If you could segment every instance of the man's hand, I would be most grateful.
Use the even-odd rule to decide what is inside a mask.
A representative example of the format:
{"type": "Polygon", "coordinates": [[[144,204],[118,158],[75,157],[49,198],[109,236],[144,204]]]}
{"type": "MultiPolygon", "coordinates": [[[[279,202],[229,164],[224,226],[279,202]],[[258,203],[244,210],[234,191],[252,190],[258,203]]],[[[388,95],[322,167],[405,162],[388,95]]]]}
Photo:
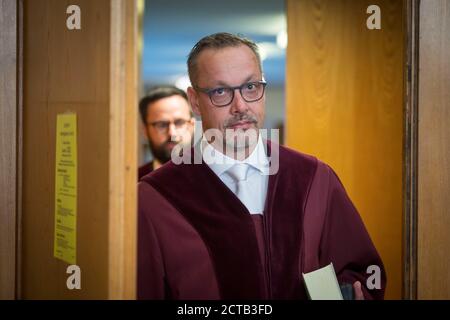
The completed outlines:
{"type": "Polygon", "coordinates": [[[356,281],[353,285],[355,296],[355,300],[365,300],[364,297],[361,286],[361,283],[358,281],[356,281]]]}

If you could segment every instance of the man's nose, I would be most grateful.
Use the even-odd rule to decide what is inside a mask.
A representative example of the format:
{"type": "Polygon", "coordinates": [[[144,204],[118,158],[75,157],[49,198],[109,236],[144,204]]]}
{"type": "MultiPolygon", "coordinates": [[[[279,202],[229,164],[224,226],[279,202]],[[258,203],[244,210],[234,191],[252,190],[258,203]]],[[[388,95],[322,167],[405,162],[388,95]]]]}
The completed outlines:
{"type": "Polygon", "coordinates": [[[236,90],[233,101],[232,102],[230,111],[232,114],[239,113],[245,113],[248,109],[247,103],[246,102],[243,98],[239,91],[240,90],[236,90]]]}
{"type": "Polygon", "coordinates": [[[170,137],[176,137],[178,132],[177,131],[175,124],[173,122],[169,124],[169,126],[168,133],[170,137]]]}

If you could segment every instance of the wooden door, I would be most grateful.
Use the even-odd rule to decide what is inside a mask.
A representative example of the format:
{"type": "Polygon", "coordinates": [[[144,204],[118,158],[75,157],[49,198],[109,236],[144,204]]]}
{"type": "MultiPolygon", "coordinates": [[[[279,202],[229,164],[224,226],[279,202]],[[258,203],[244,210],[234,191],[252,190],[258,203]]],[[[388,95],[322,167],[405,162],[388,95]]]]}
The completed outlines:
{"type": "Polygon", "coordinates": [[[137,144],[136,81],[136,1],[122,0],[81,0],[75,1],[47,0],[23,0],[23,147],[22,196],[19,293],[19,297],[25,299],[71,299],[75,298],[94,299],[131,299],[135,297],[136,234],[136,149],[137,144]],[[81,269],[81,289],[68,290],[66,282],[70,274],[66,273],[69,263],[54,257],[55,225],[55,177],[57,129],[57,116],[63,114],[76,114],[77,161],[76,230],[76,264],[81,269]],[[75,11],[67,12],[69,5],[78,5],[82,29],[68,29],[66,21],[75,11]]]}
{"type": "Polygon", "coordinates": [[[18,154],[20,138],[17,128],[20,117],[17,107],[20,95],[20,80],[17,75],[19,70],[17,62],[19,48],[17,39],[18,7],[16,1],[0,0],[0,300],[7,299],[14,299],[16,294],[16,265],[17,227],[18,209],[17,205],[18,191],[18,154]]]}
{"type": "Polygon", "coordinates": [[[337,173],[358,210],[385,264],[388,280],[386,294],[386,299],[399,299],[402,295],[402,205],[403,136],[404,36],[404,4],[402,0],[392,1],[375,1],[381,10],[381,29],[369,30],[366,25],[368,7],[376,3],[366,0],[287,0],[288,29],[286,105],[286,135],[287,145],[300,151],[314,155],[330,165],[337,173]]]}
{"type": "Polygon", "coordinates": [[[419,40],[418,115],[419,119],[418,132],[418,167],[417,180],[418,184],[417,227],[417,298],[422,299],[450,299],[450,257],[449,253],[450,239],[450,128],[449,124],[450,118],[450,3],[446,0],[436,0],[432,1],[420,1],[419,14],[419,40]]]}

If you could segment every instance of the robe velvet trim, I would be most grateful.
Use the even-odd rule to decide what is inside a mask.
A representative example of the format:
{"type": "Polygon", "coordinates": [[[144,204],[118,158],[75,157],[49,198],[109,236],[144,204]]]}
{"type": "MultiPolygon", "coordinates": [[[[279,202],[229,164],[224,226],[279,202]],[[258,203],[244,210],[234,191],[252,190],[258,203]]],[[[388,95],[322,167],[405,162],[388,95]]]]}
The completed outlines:
{"type": "MultiPolygon", "coordinates": [[[[208,249],[213,265],[222,299],[295,299],[304,297],[304,290],[299,273],[301,260],[299,255],[302,238],[302,224],[304,212],[304,205],[317,168],[317,159],[279,146],[279,169],[277,174],[270,176],[263,220],[266,252],[266,261],[261,261],[253,222],[247,209],[206,164],[184,164],[176,165],[170,162],[141,180],[148,183],[170,202],[198,232],[208,249]],[[263,263],[267,264],[267,274],[263,273],[263,263]],[[268,287],[263,289],[264,278],[267,279],[268,287]],[[263,296],[266,289],[269,297],[263,296]]],[[[270,157],[271,145],[269,141],[266,148],[270,157]]]]}

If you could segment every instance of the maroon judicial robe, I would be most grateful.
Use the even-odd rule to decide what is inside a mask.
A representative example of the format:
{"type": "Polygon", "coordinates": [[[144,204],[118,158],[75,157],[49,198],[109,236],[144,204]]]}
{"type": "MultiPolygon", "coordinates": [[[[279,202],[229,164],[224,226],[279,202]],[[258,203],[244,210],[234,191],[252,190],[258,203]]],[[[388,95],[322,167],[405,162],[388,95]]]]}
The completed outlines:
{"type": "Polygon", "coordinates": [[[138,172],[138,180],[139,180],[144,176],[148,174],[153,171],[153,161],[150,162],[139,167],[138,172]]]}
{"type": "MultiPolygon", "coordinates": [[[[316,158],[279,146],[279,172],[269,177],[268,191],[263,215],[252,215],[234,194],[205,163],[176,165],[170,162],[143,178],[139,184],[138,247],[138,299],[306,299],[307,296],[301,274],[326,266],[332,261],[340,284],[361,281],[365,299],[383,299],[386,280],[383,264],[368,234],[358,213],[333,170],[316,158]],[[368,290],[365,286],[368,275],[366,271],[369,265],[378,265],[382,271],[382,290],[368,290]]],[[[270,143],[266,146],[270,156],[270,143]]]]}

